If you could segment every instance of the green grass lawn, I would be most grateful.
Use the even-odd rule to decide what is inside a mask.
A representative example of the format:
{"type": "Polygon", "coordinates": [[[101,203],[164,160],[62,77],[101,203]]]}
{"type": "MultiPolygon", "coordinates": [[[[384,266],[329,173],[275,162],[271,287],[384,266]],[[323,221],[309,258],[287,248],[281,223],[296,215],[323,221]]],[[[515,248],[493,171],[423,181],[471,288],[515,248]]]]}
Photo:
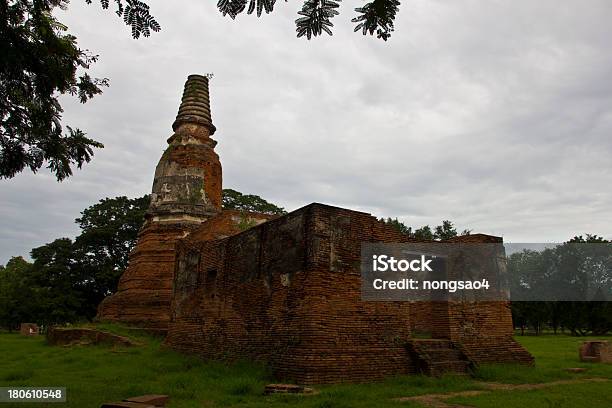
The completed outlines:
{"type": "Polygon", "coordinates": [[[503,408],[514,407],[537,408],[571,408],[612,407],[612,389],[610,383],[584,383],[582,384],[562,385],[541,389],[525,391],[500,391],[467,398],[453,398],[446,401],[450,403],[486,408],[503,408]]]}
{"type": "MultiPolygon", "coordinates": [[[[518,337],[536,358],[537,368],[514,366],[487,366],[480,369],[475,378],[449,376],[438,379],[420,376],[405,376],[393,378],[381,383],[356,385],[340,385],[315,387],[320,393],[312,396],[277,395],[263,396],[263,385],[274,381],[264,367],[246,362],[230,365],[214,362],[206,362],[161,348],[161,340],[143,335],[131,335],[143,342],[143,346],[117,349],[101,346],[54,347],[46,345],[43,337],[31,338],[5,333],[0,335],[0,386],[66,386],[68,402],[47,405],[79,408],[98,407],[103,402],[144,394],[169,394],[171,398],[170,408],[187,407],[283,407],[296,406],[318,408],[353,407],[421,407],[415,402],[396,402],[394,398],[455,391],[484,389],[480,382],[500,382],[512,384],[537,383],[593,377],[612,379],[612,365],[582,364],[577,359],[578,344],[586,339],[561,336],[518,337]],[[589,367],[588,372],[581,374],[569,374],[562,369],[569,367],[589,367]]],[[[495,391],[472,397],[457,397],[448,401],[479,407],[540,407],[549,408],[590,407],[612,407],[612,382],[569,384],[534,390],[495,391]]],[[[40,407],[46,405],[18,403],[15,407],[40,407]]],[[[110,330],[122,332],[119,328],[107,326],[110,330]]],[[[0,404],[0,408],[12,406],[8,404],[0,404]]]]}

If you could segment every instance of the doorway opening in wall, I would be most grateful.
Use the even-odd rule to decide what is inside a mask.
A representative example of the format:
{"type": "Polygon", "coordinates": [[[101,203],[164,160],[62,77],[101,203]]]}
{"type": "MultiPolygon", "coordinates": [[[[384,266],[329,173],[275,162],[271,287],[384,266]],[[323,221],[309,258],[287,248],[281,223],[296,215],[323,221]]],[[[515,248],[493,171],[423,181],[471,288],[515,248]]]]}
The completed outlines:
{"type": "Polygon", "coordinates": [[[211,269],[206,272],[204,287],[205,296],[206,295],[214,298],[216,282],[217,274],[217,270],[215,269],[211,269]]]}

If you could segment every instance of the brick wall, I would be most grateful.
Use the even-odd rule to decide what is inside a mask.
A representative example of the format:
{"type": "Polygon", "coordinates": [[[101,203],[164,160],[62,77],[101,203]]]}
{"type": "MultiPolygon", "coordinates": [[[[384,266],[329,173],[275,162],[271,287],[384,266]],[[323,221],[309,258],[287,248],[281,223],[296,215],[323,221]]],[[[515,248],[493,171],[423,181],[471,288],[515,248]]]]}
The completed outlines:
{"type": "Polygon", "coordinates": [[[249,358],[268,362],[277,376],[307,383],[366,380],[411,371],[403,342],[410,337],[409,304],[400,302],[360,302],[360,242],[373,239],[395,242],[408,239],[367,214],[320,205],[312,205],[224,240],[198,242],[192,238],[179,243],[173,307],[173,318],[165,343],[178,350],[195,353],[208,358],[249,358]]]}
{"type": "Polygon", "coordinates": [[[192,233],[195,239],[206,240],[214,240],[238,233],[240,223],[245,217],[256,222],[262,222],[274,216],[256,213],[245,213],[234,210],[225,210],[202,225],[174,223],[167,224],[151,222],[146,224],[140,232],[136,246],[130,255],[128,267],[121,277],[116,293],[104,299],[98,308],[97,320],[120,322],[136,326],[165,331],[170,319],[170,304],[172,293],[175,265],[175,246],[178,240],[192,233]]]}
{"type": "Polygon", "coordinates": [[[467,351],[489,351],[492,357],[505,361],[515,361],[507,335],[511,330],[510,311],[501,304],[475,304],[460,309],[448,302],[361,302],[361,242],[408,242],[412,240],[367,214],[318,204],[313,204],[233,236],[214,241],[197,239],[194,235],[178,243],[172,315],[165,343],[176,350],[216,359],[252,359],[266,362],[278,377],[303,383],[356,382],[415,372],[416,367],[405,347],[414,327],[459,341],[477,339],[466,343],[467,351]],[[500,340],[499,346],[482,343],[477,336],[490,329],[500,340]],[[465,330],[458,336],[460,325],[470,318],[478,321],[469,336],[465,330]]]}

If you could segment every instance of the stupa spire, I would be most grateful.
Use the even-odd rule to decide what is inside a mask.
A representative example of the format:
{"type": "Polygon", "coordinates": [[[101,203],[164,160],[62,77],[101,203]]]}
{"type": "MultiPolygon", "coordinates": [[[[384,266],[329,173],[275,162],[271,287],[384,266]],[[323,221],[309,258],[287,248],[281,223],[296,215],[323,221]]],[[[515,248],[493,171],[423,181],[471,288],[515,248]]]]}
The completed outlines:
{"type": "Polygon", "coordinates": [[[120,279],[117,293],[106,298],[99,306],[98,315],[99,320],[119,321],[150,328],[166,330],[170,319],[170,302],[172,293],[176,242],[198,228],[210,218],[222,212],[222,170],[218,155],[214,150],[216,143],[211,137],[216,128],[212,125],[208,83],[209,78],[201,75],[190,75],[187,79],[179,111],[173,126],[173,134],[168,140],[168,145],[156,167],[152,189],[151,202],[135,248],[130,255],[128,267],[120,279]]]}
{"type": "Polygon", "coordinates": [[[182,99],[176,119],[172,126],[174,133],[168,140],[169,145],[163,154],[156,168],[152,191],[151,202],[147,216],[148,220],[154,222],[192,224],[199,224],[221,210],[222,171],[218,156],[214,150],[217,142],[210,138],[216,129],[212,122],[210,110],[209,78],[202,75],[189,75],[184,87],[182,99]]]}
{"type": "Polygon", "coordinates": [[[208,127],[211,136],[215,133],[216,129],[212,122],[210,107],[209,84],[209,77],[207,76],[192,74],[188,78],[185,84],[182,99],[176,119],[172,126],[174,132],[184,123],[198,124],[208,127]]]}

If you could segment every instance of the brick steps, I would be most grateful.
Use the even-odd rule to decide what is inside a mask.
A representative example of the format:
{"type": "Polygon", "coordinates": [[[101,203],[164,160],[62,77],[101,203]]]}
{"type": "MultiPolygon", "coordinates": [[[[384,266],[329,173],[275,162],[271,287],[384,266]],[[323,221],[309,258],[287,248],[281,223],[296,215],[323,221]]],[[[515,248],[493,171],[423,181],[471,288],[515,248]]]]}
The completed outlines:
{"type": "Polygon", "coordinates": [[[406,345],[410,354],[417,362],[418,371],[423,374],[433,376],[440,376],[446,373],[451,373],[463,375],[469,375],[474,364],[464,353],[449,340],[437,339],[416,339],[411,341],[406,345]]]}
{"type": "Polygon", "coordinates": [[[468,375],[469,373],[470,362],[463,360],[448,360],[446,361],[436,361],[430,364],[430,375],[434,376],[438,376],[442,375],[446,373],[463,374],[468,375]]]}

